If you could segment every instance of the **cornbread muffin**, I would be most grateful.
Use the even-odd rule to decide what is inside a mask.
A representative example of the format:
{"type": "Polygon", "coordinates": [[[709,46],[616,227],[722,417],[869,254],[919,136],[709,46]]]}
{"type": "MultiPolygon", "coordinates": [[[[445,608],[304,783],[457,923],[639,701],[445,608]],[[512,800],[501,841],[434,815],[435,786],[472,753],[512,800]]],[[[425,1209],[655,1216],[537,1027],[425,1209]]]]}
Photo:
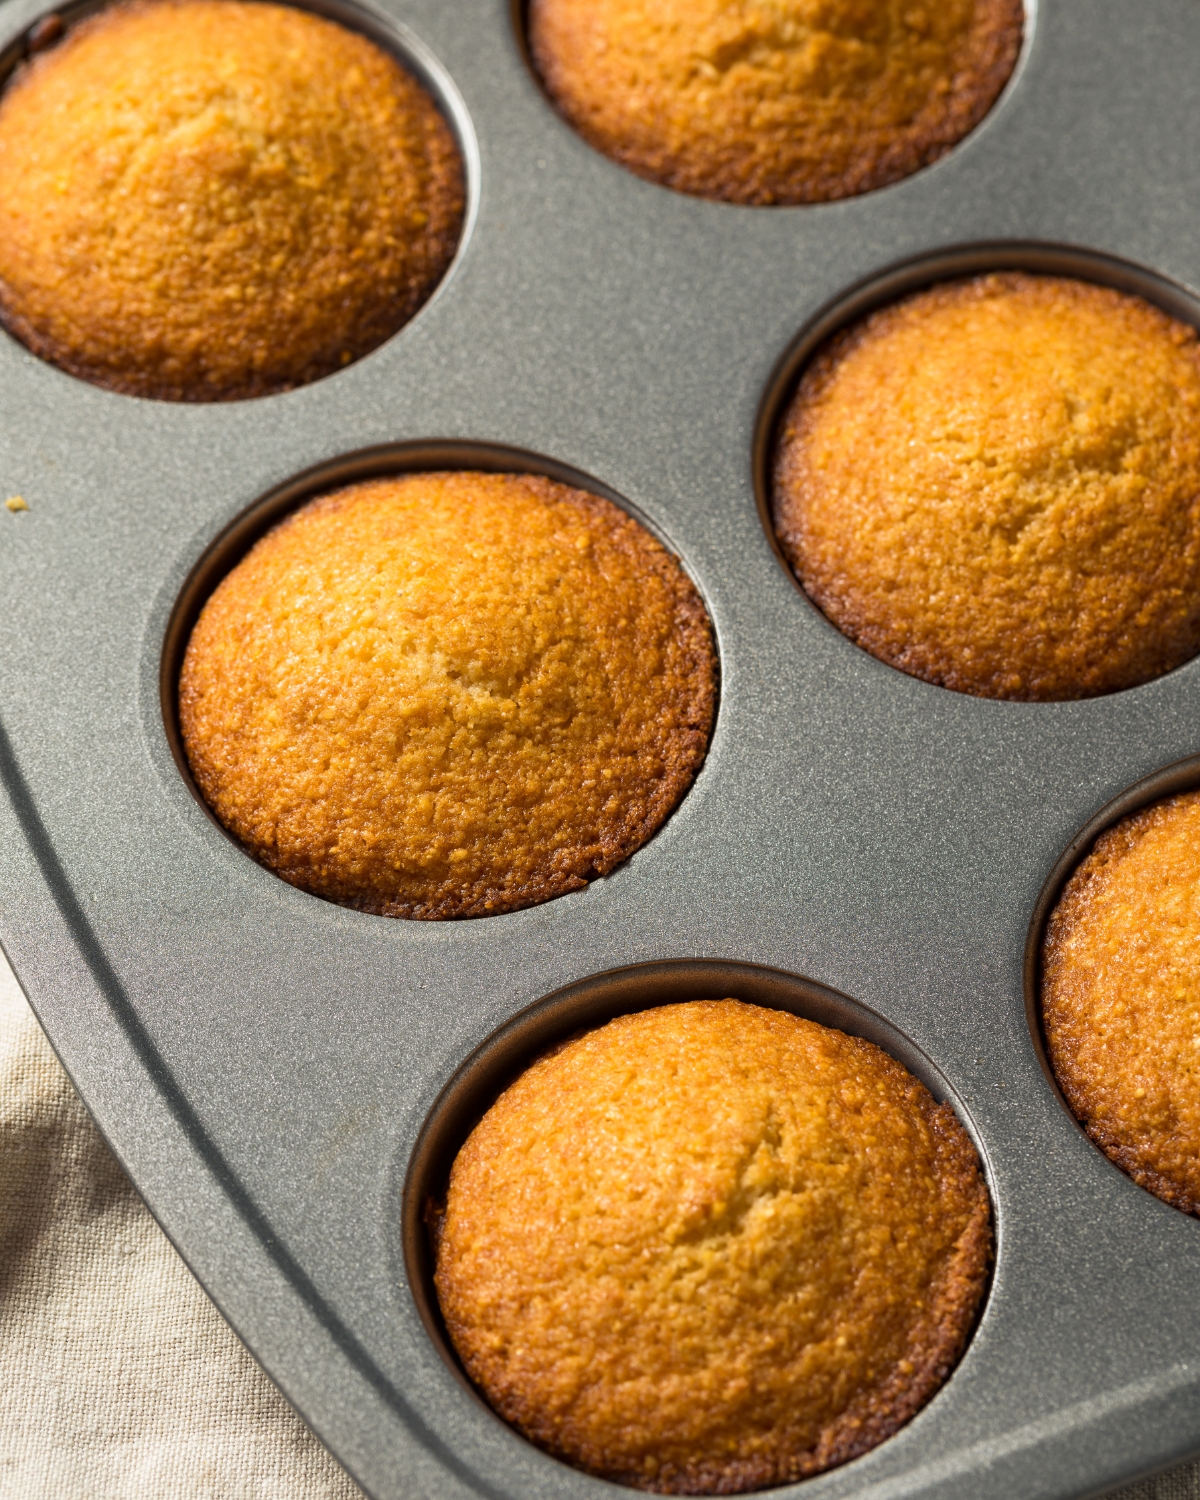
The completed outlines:
{"type": "Polygon", "coordinates": [[[455,142],[428,94],[392,57],[364,37],[304,10],[242,0],[135,0],[110,7],[70,28],[65,40],[21,67],[0,101],[0,318],[33,352],[75,375],[122,393],[173,400],[217,400],[264,395],[325,376],[378,346],[414,314],[445,271],[459,237],[464,201],[463,169],[455,142]]]}
{"type": "Polygon", "coordinates": [[[810,597],[845,634],[878,658],[929,682],[982,697],[1037,701],[1085,698],[1137,686],[1181,664],[1200,650],[1200,352],[1196,332],[1138,298],[1080,281],[1012,272],[945,283],[887,307],[835,336],[809,365],[782,420],[774,476],[774,518],[781,547],[810,597]]]}
{"type": "Polygon", "coordinates": [[[1070,1107],[1095,1143],[1140,1185],[1187,1213],[1200,1214],[1200,791],[1165,800],[1126,818],[1102,836],[1067,884],[1048,924],[1043,950],[1042,1015],[1050,1062],[1070,1107]]]}
{"type": "Polygon", "coordinates": [[[464,473],[415,474],[359,484],[313,501],[270,532],[220,584],[201,613],[188,645],[180,681],[180,725],[196,784],[218,817],[259,861],[304,890],[365,911],[412,918],[478,916],[517,909],[581,888],[640,848],[670,814],[703,759],[714,712],[715,654],[705,608],[679,565],[643,527],[608,501],[535,476],[464,473]]]}
{"type": "Polygon", "coordinates": [[[687,193],[744,204],[804,204],[844,198],[897,181],[941,157],[982,120],[1012,72],[1022,42],[1023,0],[946,0],[914,5],[908,0],[579,0],[530,0],[528,30],[532,58],[557,109],[593,146],[645,178],[687,193]]]}
{"type": "Polygon", "coordinates": [[[887,1438],[927,1402],[961,1355],[984,1291],[991,1246],[989,1203],[975,1153],[956,1117],[896,1062],[868,1043],[787,1014],[724,999],[671,1005],[623,1017],[547,1053],[501,1096],[471,1134],[453,1165],[445,1207],[432,1207],[437,1292],[449,1335],[469,1374],[501,1416],[544,1449],[601,1477],[664,1494],[729,1494],[788,1482],[846,1461],[887,1438]]]}

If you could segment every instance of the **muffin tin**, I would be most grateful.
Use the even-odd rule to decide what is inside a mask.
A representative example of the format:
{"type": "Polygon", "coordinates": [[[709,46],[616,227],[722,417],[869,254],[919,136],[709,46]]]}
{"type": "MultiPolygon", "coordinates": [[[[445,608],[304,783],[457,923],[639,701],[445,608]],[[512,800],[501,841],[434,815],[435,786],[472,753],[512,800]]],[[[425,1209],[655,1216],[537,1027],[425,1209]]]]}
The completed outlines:
{"type": "MultiPolygon", "coordinates": [[[[759,512],[771,419],[813,331],[877,298],[957,269],[1007,265],[1070,271],[1143,291],[1178,315],[1200,320],[1200,10],[1189,0],[1043,0],[1010,87],[982,126],[942,162],[886,190],[837,204],[776,211],[694,201],[639,180],[594,153],[552,113],[522,57],[518,21],[500,0],[394,0],[381,10],[315,5],[399,48],[440,97],[468,158],[470,205],[462,248],[441,289],[405,330],[364,360],[313,386],[254,402],[188,407],[124,398],[76,381],[0,339],[2,486],[30,510],[0,517],[4,645],[0,658],[0,935],[13,966],[90,1108],[155,1213],[233,1325],[334,1452],[374,1497],[588,1497],[620,1492],[538,1453],[485,1409],[445,1354],[428,1290],[419,1201],[488,1094],[538,1044],[589,1019],[662,999],[722,993],[784,1005],[878,1040],[957,1106],[987,1165],[999,1240],[993,1284],[970,1348],[943,1390],[907,1428],[865,1457],[794,1488],[806,1497],[1082,1497],[1200,1451],[1200,1226],[1136,1187],[1087,1142],[1048,1082],[1026,1000],[1035,982],[1037,925],[1089,822],[1143,778],[1200,750],[1200,659],[1142,688],[1090,702],[1031,705],[964,698],[904,676],[859,651],[810,606],[779,561],[759,512]],[[678,553],[707,601],[721,654],[721,702],[708,760],[674,817],[627,865],[583,891],[514,915],[440,925],[391,921],[336,907],[283,884],[244,855],[205,815],[177,761],[169,689],[190,609],[255,532],[313,488],[354,475],[433,464],[531,468],[619,498],[678,553]]],[[[9,63],[45,5],[9,0],[0,12],[9,63]]]]}

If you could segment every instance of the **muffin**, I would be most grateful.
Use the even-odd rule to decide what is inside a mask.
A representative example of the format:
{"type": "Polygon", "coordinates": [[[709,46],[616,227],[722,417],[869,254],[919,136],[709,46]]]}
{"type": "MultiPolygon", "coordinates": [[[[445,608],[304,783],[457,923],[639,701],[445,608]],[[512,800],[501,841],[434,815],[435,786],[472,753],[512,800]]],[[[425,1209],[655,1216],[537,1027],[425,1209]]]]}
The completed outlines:
{"type": "Polygon", "coordinates": [[[1022,0],[943,0],[916,6],[905,0],[834,0],[756,4],[728,0],[529,0],[528,34],[532,59],[557,109],[592,145],[642,177],[684,192],[741,204],[806,204],[844,198],[895,182],[942,156],[985,117],[1011,73],[1021,45],[1024,13],[1022,0]]]}
{"type": "Polygon", "coordinates": [[[367,353],[400,328],[427,298],[452,258],[462,223],[465,178],[457,146],[427,92],[388,54],[364,37],[307,11],[242,0],[135,0],[110,7],[72,27],[59,45],[32,56],[0,99],[0,319],[35,353],[74,375],[119,392],[171,400],[218,400],[265,395],[321,378],[367,353]]]}
{"type": "Polygon", "coordinates": [[[1067,1102],[1093,1141],[1141,1186],[1187,1213],[1200,1214],[1200,792],[1189,792],[1141,810],[1102,835],[1067,884],[1049,922],[1043,946],[1042,1017],[1049,1058],[1067,1102]]]}
{"type": "Polygon", "coordinates": [[[728,1494],[786,1483],[846,1461],[886,1439],[930,1399],[962,1353],[985,1289],[991,1243],[989,1204],[975,1151],[953,1113],[878,1047],[788,1014],[724,999],[670,1005],[622,1017],[550,1052],[521,1075],[478,1123],[453,1164],[445,1205],[431,1207],[437,1293],[449,1336],[470,1377],[501,1416],[548,1452],[603,1478],[663,1494],[728,1494]]]}
{"type": "Polygon", "coordinates": [[[297,887],[364,911],[413,918],[477,916],[514,910],[580,889],[643,845],[671,813],[703,760],[714,713],[715,653],[705,609],[679,564],[639,523],[604,499],[534,476],[463,472],[413,474],[359,484],[316,499],[271,531],[221,583],[202,610],[187,647],[179,687],[179,725],[197,786],[221,822],[257,859],[297,887]]]}
{"type": "Polygon", "coordinates": [[[1138,298],[1080,281],[1012,272],[948,282],[889,305],[836,335],[813,359],[782,419],[775,461],[772,509],[780,545],[808,595],[839,629],[874,656],[925,681],[988,698],[1041,701],[1085,698],[1139,685],[1185,662],[1200,649],[1200,349],[1195,331],[1138,298]]]}

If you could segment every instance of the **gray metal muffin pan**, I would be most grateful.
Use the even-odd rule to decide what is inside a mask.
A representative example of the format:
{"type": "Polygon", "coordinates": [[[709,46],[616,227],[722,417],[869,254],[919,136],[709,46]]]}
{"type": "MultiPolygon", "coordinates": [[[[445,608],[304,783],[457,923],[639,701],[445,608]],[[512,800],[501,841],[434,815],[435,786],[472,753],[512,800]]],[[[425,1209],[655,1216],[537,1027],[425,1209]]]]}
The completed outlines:
{"type": "MultiPolygon", "coordinates": [[[[963,1363],[918,1419],[869,1455],[798,1487],[806,1497],[1083,1497],[1200,1451],[1200,1226],[1139,1189],[1091,1146],[1055,1097],[1027,1019],[1022,962],[1040,891],[1081,826],[1143,776],[1200,750],[1200,660],[1137,690],[1083,703],[1020,705],[961,697],[901,675],[854,648],[808,604],[776,557],[756,506],[755,445],[795,340],[857,287],[907,265],[969,245],[979,263],[1077,265],[1100,278],[1153,273],[1150,291],[1182,310],[1200,290],[1200,8],[1191,0],[1042,0],[1014,80],[986,122],[944,161],[889,189],[835,205],[771,211],[700,202],[641,181],[595,154],[557,118],[530,77],[504,0],[393,0],[360,24],[398,41],[440,92],[469,158],[471,211],[461,252],[439,292],[407,328],[366,359],[311,387],[261,401],[194,407],[127,399],[75,381],[0,338],[0,486],[30,511],[1,517],[0,933],[11,962],[83,1096],[154,1212],[230,1321],[334,1452],[374,1497],[584,1497],[623,1493],[545,1457],[492,1417],[446,1362],[430,1332],[419,1249],[400,1232],[405,1175],[431,1108],[468,1058],[498,1033],[423,1136],[417,1174],[434,1172],[494,1055],[641,994],[757,993],[881,1038],[955,1103],[982,1149],[997,1211],[998,1255],[990,1296],[963,1363]],[[184,584],[228,527],[300,474],[398,443],[383,463],[458,458],[563,467],[620,496],[677,550],[706,598],[720,643],[722,698],[708,761],[675,816],[627,865],[584,891],[518,914],[440,925],[387,920],[339,908],[287,886],[243,855],[198,806],[173,757],[160,690],[167,631],[184,584]],[[717,960],[761,969],[670,966],[593,982],[611,971],[671,960],[717,960]],[[1074,260],[1061,246],[1115,259],[1134,271],[1074,260]]],[[[20,37],[45,5],[11,0],[0,9],[0,43],[20,37]]]]}

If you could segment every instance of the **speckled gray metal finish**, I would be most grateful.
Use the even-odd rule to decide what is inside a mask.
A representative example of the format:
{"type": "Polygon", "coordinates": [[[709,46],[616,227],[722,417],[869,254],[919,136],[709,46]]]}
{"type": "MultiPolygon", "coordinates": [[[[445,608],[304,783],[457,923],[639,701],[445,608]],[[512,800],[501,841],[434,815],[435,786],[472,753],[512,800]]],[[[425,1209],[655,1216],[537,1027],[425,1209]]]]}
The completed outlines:
{"type": "MultiPolygon", "coordinates": [[[[1200,749],[1200,660],[1144,688],[1081,704],[1018,705],[960,697],[900,675],[857,650],[808,605],[776,558],[756,507],[754,441],[772,379],[802,329],[859,283],[959,246],[1076,246],[1150,270],[1186,299],[1200,288],[1200,7],[1192,0],[1043,0],[1014,82],[984,125],[943,162],[889,189],[833,206],[758,211],[688,199],[636,179],[592,152],[552,113],[525,66],[505,0],[389,0],[376,15],[383,35],[402,22],[458,124],[470,159],[472,216],[459,258],[438,294],[407,328],[371,356],[313,387],[251,403],[188,407],[123,398],[72,380],[0,337],[0,487],[31,509],[1,518],[0,936],[16,971],[100,1126],[198,1277],[302,1413],[376,1500],[394,1497],[586,1498],[621,1493],[535,1452],[465,1390],[431,1341],[405,1276],[400,1201],[411,1153],[433,1102],[467,1057],[523,1009],[594,974],[668,958],[765,964],[853,998],[943,1079],[983,1149],[997,1208],[999,1256],[984,1316],[960,1368],[914,1423],[869,1455],[800,1487],[806,1500],[1086,1496],[1200,1450],[1200,1226],[1140,1190],[1093,1149],[1057,1101],[1026,1019],[1022,956],[1040,890],[1079,828],[1141,776],[1200,749]],[[292,889],[247,858],[204,814],[179,773],[163,723],[159,668],[176,597],[210,544],[261,498],[305,471],[384,444],[506,444],[575,470],[625,499],[681,556],[708,601],[720,645],[723,697],[710,755],[689,796],[658,837],[609,878],[547,906],[482,921],[425,925],[355,914],[292,889]]],[[[20,36],[41,10],[36,0],[9,0],[0,11],[0,42],[20,36]]]]}

